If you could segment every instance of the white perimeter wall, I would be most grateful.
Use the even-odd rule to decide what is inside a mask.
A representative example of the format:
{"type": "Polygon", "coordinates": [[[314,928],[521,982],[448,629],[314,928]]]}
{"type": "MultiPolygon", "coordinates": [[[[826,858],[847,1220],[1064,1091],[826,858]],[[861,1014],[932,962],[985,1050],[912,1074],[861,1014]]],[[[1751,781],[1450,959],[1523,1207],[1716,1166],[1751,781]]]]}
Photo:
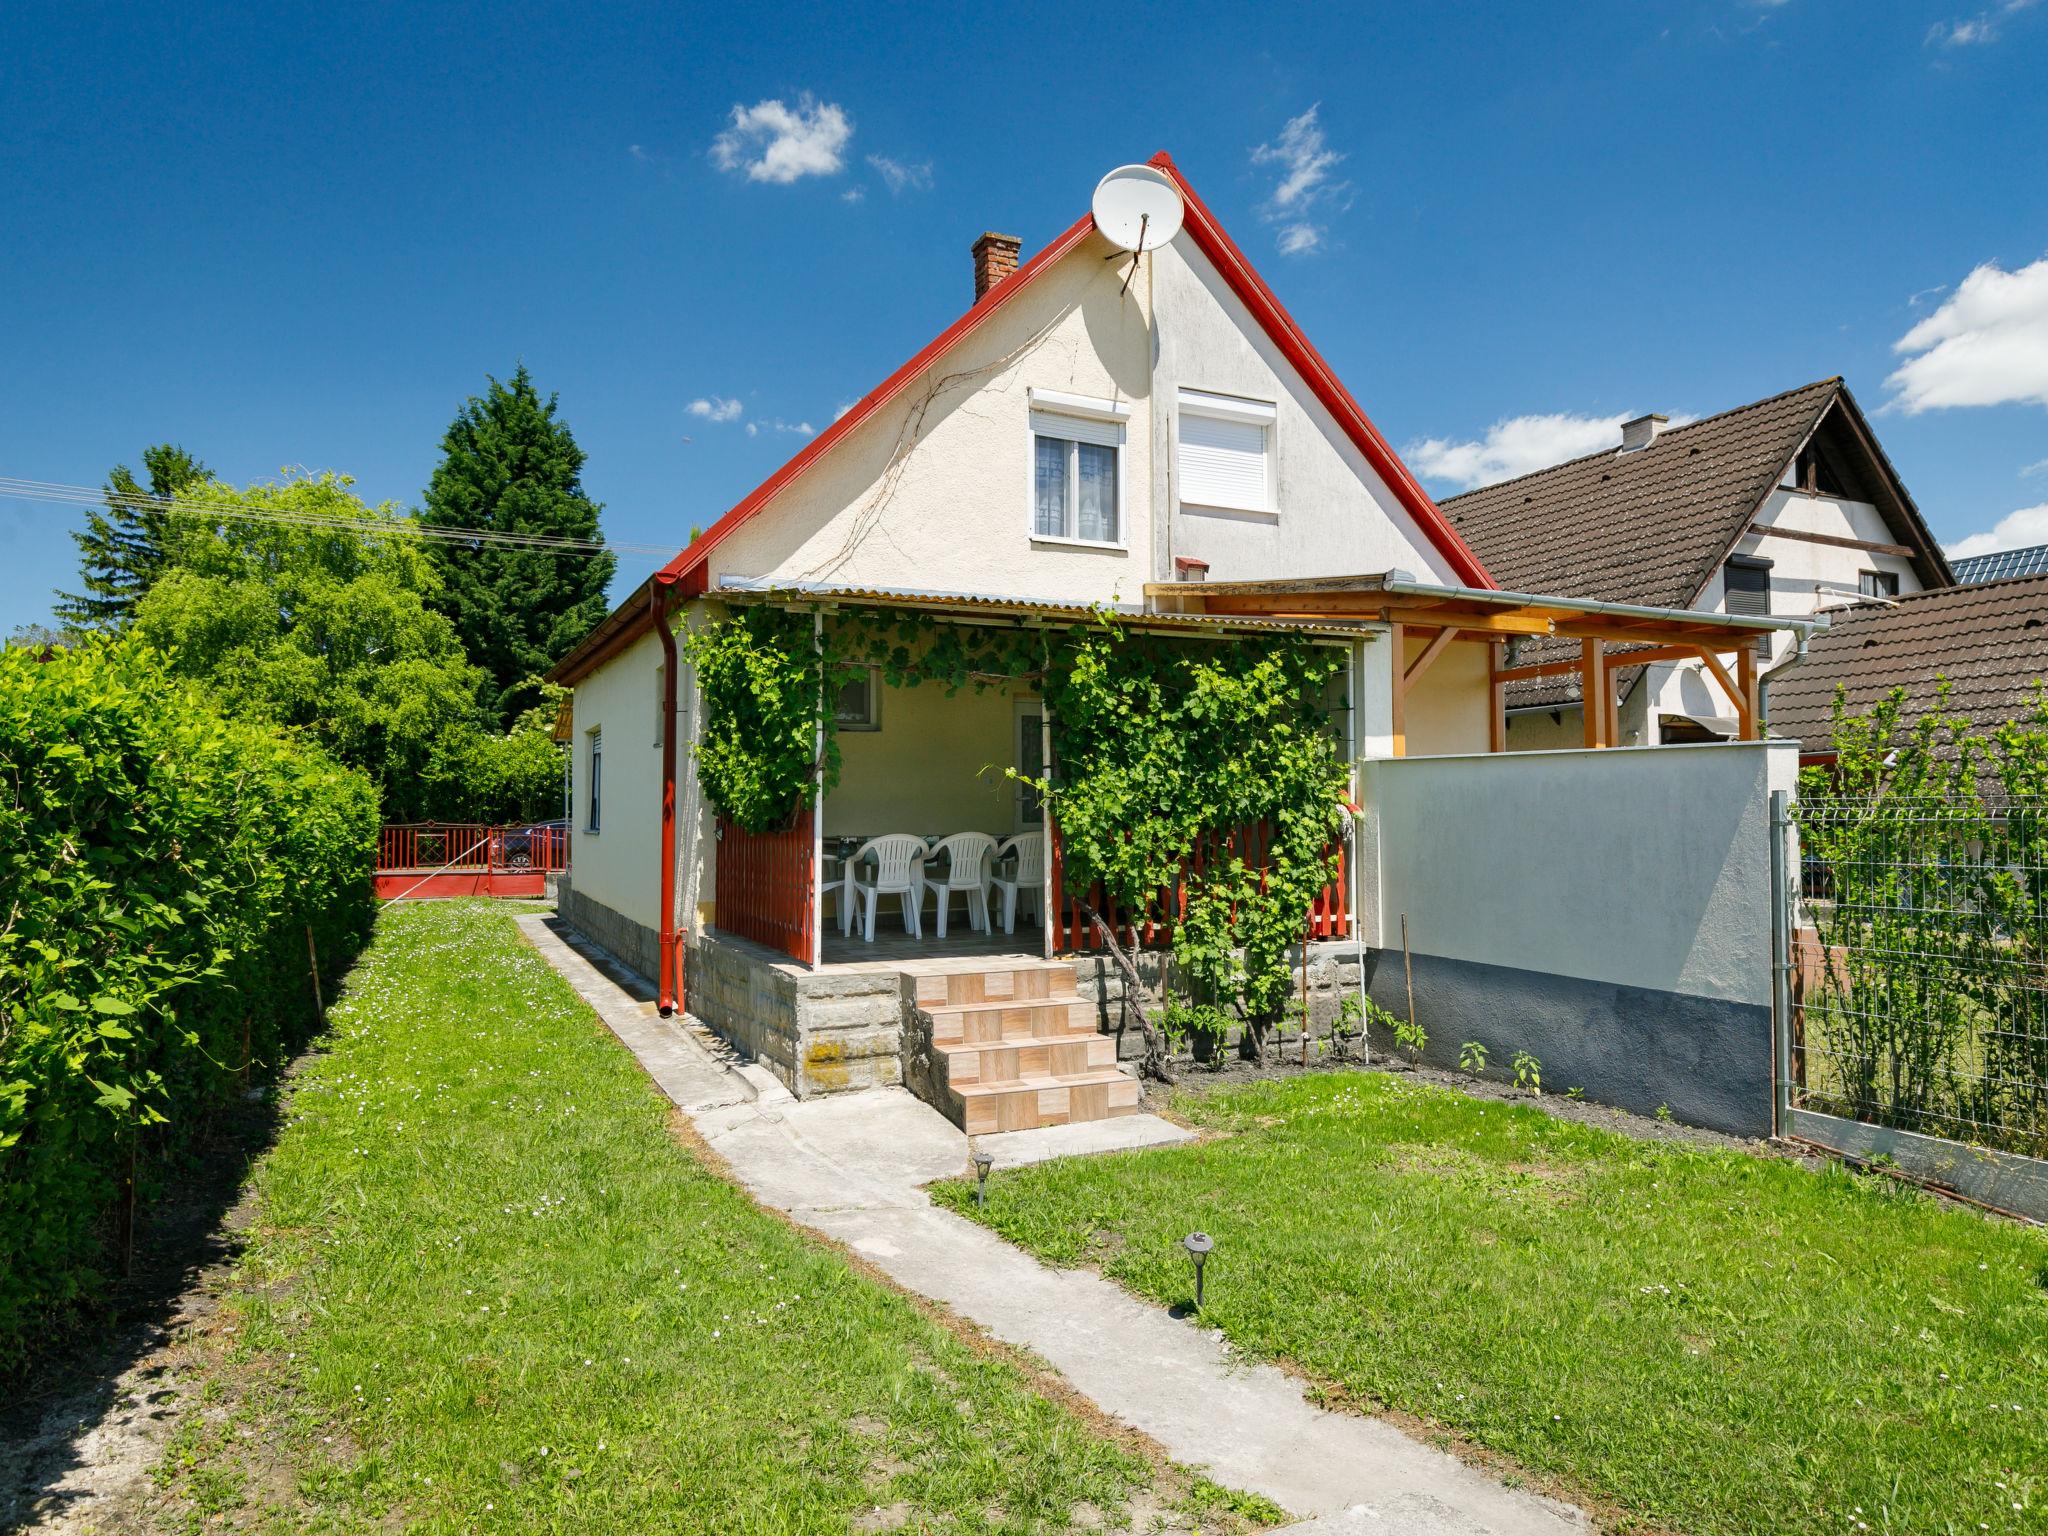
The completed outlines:
{"type": "Polygon", "coordinates": [[[1430,955],[1559,976],[1760,1005],[1770,1003],[1768,793],[1796,779],[1797,744],[1760,742],[1689,747],[1627,748],[1372,761],[1364,765],[1369,848],[1377,842],[1378,878],[1365,910],[1366,934],[1398,951],[1401,913],[1407,913],[1411,947],[1430,955]]]}

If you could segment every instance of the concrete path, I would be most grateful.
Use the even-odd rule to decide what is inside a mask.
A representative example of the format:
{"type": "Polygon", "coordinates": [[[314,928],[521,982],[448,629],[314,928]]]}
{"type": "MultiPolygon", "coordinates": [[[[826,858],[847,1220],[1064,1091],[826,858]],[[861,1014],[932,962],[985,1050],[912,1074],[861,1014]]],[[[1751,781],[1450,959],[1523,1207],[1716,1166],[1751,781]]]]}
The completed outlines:
{"type": "MultiPolygon", "coordinates": [[[[1440,1536],[1557,1536],[1591,1529],[1583,1512],[1505,1485],[1379,1420],[1317,1409],[1283,1371],[1237,1357],[1218,1332],[1174,1317],[1090,1273],[1049,1269],[978,1225],[931,1205],[920,1186],[968,1168],[967,1137],[904,1090],[876,1090],[799,1103],[757,1068],[745,1076],[713,1057],[708,1034],[660,1020],[649,1002],[598,968],[603,952],[564,942],[541,916],[518,920],[536,946],[598,1011],[757,1199],[857,1251],[906,1288],[946,1304],[996,1336],[1045,1360],[1101,1409],[1154,1439],[1176,1460],[1230,1486],[1263,1494],[1305,1522],[1289,1530],[1343,1536],[1371,1532],[1440,1536]]],[[[1028,1131],[984,1139],[1004,1166],[1085,1149],[1087,1127],[1070,1127],[1059,1137],[1028,1131]]]]}

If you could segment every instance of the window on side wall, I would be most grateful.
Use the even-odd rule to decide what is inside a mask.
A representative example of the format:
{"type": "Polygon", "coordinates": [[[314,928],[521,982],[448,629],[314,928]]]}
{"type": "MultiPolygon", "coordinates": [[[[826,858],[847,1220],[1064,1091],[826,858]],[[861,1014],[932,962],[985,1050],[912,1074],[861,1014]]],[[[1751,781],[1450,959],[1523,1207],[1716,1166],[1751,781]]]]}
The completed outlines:
{"type": "Polygon", "coordinates": [[[594,728],[588,734],[587,740],[589,793],[587,831],[594,833],[600,831],[602,796],[602,737],[601,728],[594,728]]]}
{"type": "Polygon", "coordinates": [[[1896,572],[1866,570],[1859,574],[1859,590],[1861,597],[1896,598],[1899,594],[1899,576],[1896,572]]]}
{"type": "Polygon", "coordinates": [[[1183,506],[1269,513],[1278,511],[1273,449],[1276,407],[1271,403],[1184,389],[1178,392],[1177,451],[1178,500],[1183,506]]]}
{"type": "Polygon", "coordinates": [[[1032,538],[1121,547],[1124,540],[1123,481],[1124,409],[1111,402],[1086,403],[1062,397],[1057,410],[1041,404],[1043,392],[1035,392],[1030,417],[1032,436],[1032,538]]]}
{"type": "Polygon", "coordinates": [[[1772,562],[1748,557],[1732,556],[1723,565],[1725,608],[1727,613],[1760,616],[1771,614],[1770,574],[1772,562]]]}

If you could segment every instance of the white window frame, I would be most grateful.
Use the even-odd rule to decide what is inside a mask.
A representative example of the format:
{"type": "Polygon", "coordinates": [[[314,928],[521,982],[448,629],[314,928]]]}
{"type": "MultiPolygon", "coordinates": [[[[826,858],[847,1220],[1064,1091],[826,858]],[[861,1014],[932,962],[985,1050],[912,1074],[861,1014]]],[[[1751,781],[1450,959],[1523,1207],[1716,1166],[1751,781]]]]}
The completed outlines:
{"type": "Polygon", "coordinates": [[[1183,387],[1177,393],[1177,415],[1173,448],[1176,491],[1181,507],[1189,509],[1279,515],[1277,476],[1277,404],[1183,387]],[[1188,499],[1181,489],[1181,444],[1180,419],[1189,416],[1260,426],[1264,432],[1265,487],[1259,505],[1247,505],[1209,500],[1188,499]]]}
{"type": "Polygon", "coordinates": [[[1132,410],[1126,402],[1035,388],[1028,391],[1030,450],[1026,455],[1026,525],[1031,544],[1124,553],[1128,551],[1128,424],[1132,410]],[[1069,444],[1067,528],[1078,530],[1079,460],[1071,445],[1083,442],[1112,449],[1116,457],[1116,539],[1104,541],[1079,537],[1077,532],[1057,535],[1040,533],[1036,525],[1037,483],[1037,439],[1042,436],[1069,444]]]}

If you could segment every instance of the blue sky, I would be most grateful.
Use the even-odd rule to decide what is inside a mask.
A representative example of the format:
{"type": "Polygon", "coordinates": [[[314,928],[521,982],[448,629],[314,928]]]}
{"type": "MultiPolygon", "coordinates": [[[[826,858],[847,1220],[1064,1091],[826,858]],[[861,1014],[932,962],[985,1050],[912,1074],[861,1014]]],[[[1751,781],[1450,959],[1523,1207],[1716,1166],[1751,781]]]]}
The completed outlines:
{"type": "MultiPolygon", "coordinates": [[[[1586,0],[1552,6],[999,6],[756,8],[48,6],[14,0],[0,51],[0,474],[91,485],[153,441],[176,440],[237,482],[296,465],[349,471],[370,499],[416,503],[461,399],[524,360],[576,429],[611,538],[673,547],[722,511],[968,304],[972,237],[998,227],[1036,248],[1079,214],[1102,171],[1166,147],[1390,437],[1438,494],[1592,446],[1620,414],[1707,412],[1843,372],[1939,536],[1950,543],[2008,521],[2007,540],[2048,539],[2048,4],[2029,0],[1586,0]]],[[[76,576],[66,508],[0,500],[0,632],[47,617],[50,590],[76,576]]],[[[622,584],[657,562],[626,559],[622,584]]]]}

